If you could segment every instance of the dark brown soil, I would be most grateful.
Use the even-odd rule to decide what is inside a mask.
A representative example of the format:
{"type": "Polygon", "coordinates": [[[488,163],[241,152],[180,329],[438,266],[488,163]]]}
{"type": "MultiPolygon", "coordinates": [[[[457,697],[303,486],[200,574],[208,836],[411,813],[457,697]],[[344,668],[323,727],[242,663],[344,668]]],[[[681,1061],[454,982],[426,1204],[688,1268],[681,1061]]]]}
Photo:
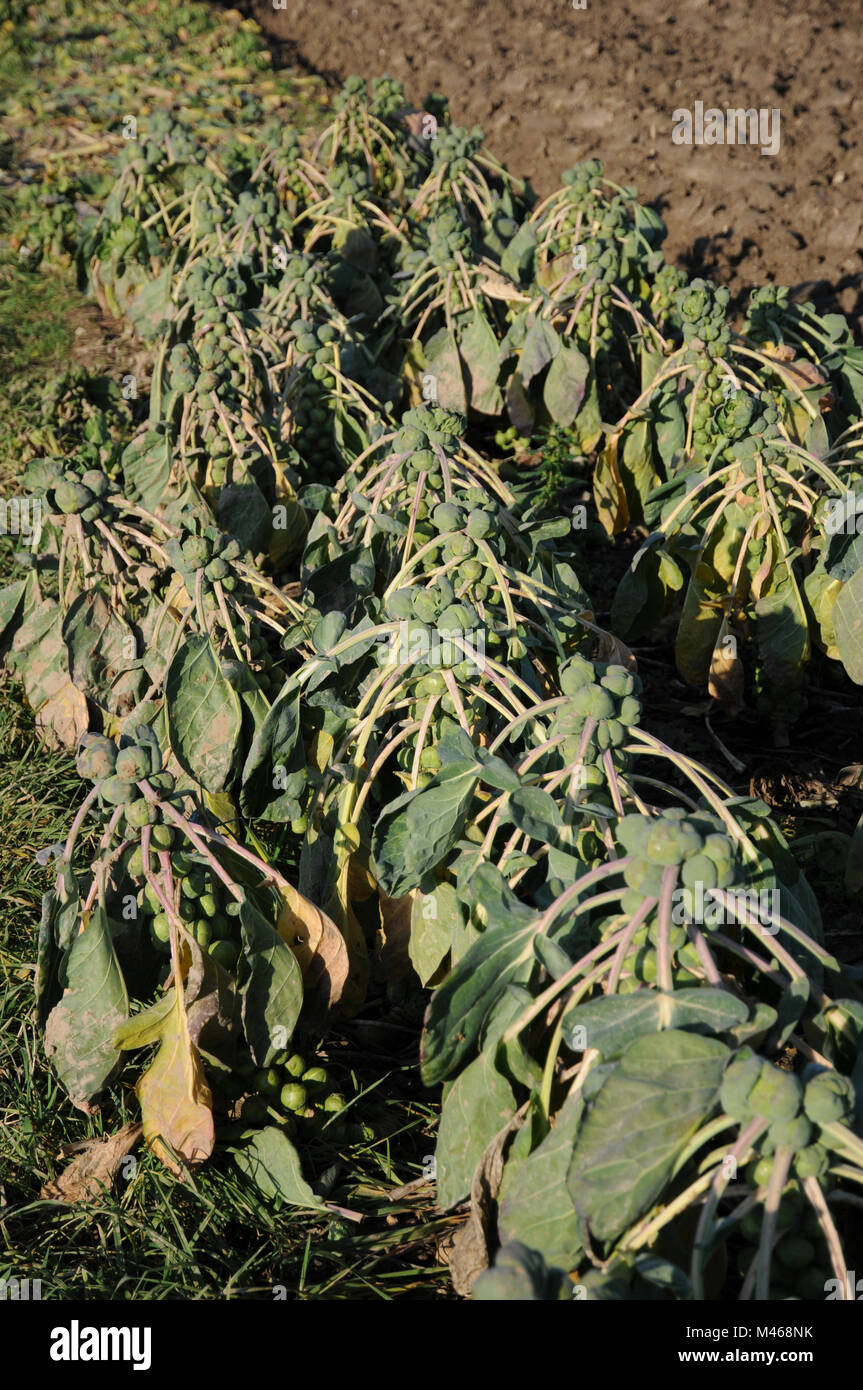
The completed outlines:
{"type": "Polygon", "coordinates": [[[769,279],[802,288],[822,306],[839,307],[863,330],[863,156],[859,131],[863,114],[863,5],[857,0],[839,6],[824,0],[760,0],[585,0],[587,9],[574,9],[574,0],[449,0],[439,5],[390,0],[289,0],[285,10],[273,10],[273,0],[246,0],[246,6],[278,46],[282,57],[338,81],[355,72],[368,78],[388,72],[403,81],[408,95],[418,106],[430,89],[447,95],[456,122],[484,126],[491,149],[542,194],[556,186],[560,171],[579,160],[599,155],[610,179],[635,185],[643,199],[659,207],[669,227],[668,251],[681,264],[729,284],[735,293],[769,279]],[[678,108],[694,109],[697,100],[706,108],[779,108],[781,145],[776,156],[762,156],[756,146],[676,145],[671,141],[672,113],[678,108]]]}

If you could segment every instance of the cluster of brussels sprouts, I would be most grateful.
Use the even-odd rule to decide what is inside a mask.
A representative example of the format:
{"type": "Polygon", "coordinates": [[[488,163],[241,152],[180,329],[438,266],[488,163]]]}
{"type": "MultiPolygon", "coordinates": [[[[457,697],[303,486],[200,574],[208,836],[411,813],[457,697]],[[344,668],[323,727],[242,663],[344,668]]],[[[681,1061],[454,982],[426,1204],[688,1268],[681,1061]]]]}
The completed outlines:
{"type": "Polygon", "coordinates": [[[563,737],[559,756],[567,763],[575,761],[580,753],[584,764],[595,762],[605,750],[610,750],[615,766],[622,769],[628,763],[623,746],[630,736],[630,728],[638,723],[641,713],[639,696],[641,689],[640,679],[618,664],[593,663],[577,653],[560,670],[560,689],[567,698],[552,720],[549,731],[551,738],[563,737]],[[585,741],[583,732],[589,720],[594,722],[594,727],[585,741]]]}
{"type": "Polygon", "coordinates": [[[152,183],[167,166],[176,165],[202,164],[206,156],[206,148],[187,126],[173,118],[168,111],[156,109],[148,119],[146,136],[125,143],[120,156],[120,166],[141,177],[145,183],[152,183]]]}
{"type": "Polygon", "coordinates": [[[304,319],[297,319],[290,325],[296,349],[300,355],[303,367],[300,396],[292,410],[292,417],[297,429],[295,446],[305,463],[314,467],[316,481],[325,475],[336,477],[342,472],[341,458],[335,455],[333,424],[333,395],[336,385],[334,348],[339,338],[338,330],[330,323],[316,324],[304,319]]]}
{"type": "MultiPolygon", "coordinates": [[[[171,874],[175,892],[175,905],[177,913],[189,935],[225,970],[233,971],[240,955],[239,903],[229,896],[205,860],[178,848],[171,853],[171,874]]],[[[170,918],[158,896],[149,882],[145,882],[137,894],[137,902],[154,948],[161,954],[170,954],[170,918]]],[[[133,878],[140,878],[144,870],[139,849],[135,849],[126,868],[133,878]]]]}
{"type": "Polygon", "coordinates": [[[373,1136],[366,1125],[348,1125],[340,1114],[348,1105],[343,1095],[332,1088],[326,1067],[307,1060],[301,1053],[281,1053],[268,1068],[255,1068],[250,1056],[242,1058],[235,1075],[227,1083],[228,1094],[237,1102],[241,1121],[252,1128],[273,1122],[275,1117],[288,1135],[308,1142],[327,1124],[327,1137],[336,1140],[347,1138],[360,1139],[373,1136]]]}
{"type": "Polygon", "coordinates": [[[440,449],[445,455],[454,456],[460,449],[466,424],[464,417],[441,407],[414,407],[403,414],[401,427],[392,441],[392,454],[409,454],[404,471],[407,479],[416,479],[423,472],[427,473],[432,487],[442,487],[443,479],[440,469],[440,460],[435,450],[440,449]]]}
{"type": "Polygon", "coordinates": [[[68,466],[49,490],[49,496],[57,510],[65,515],[79,516],[86,529],[99,520],[107,520],[111,516],[112,508],[107,499],[112,487],[112,481],[105,472],[96,468],[79,469],[68,466]]]}
{"type": "Polygon", "coordinates": [[[233,566],[233,562],[241,557],[241,547],[236,538],[227,535],[214,526],[208,526],[200,535],[189,533],[182,539],[170,539],[166,547],[173,564],[182,578],[189,594],[195,595],[199,573],[203,592],[206,596],[218,581],[227,592],[232,593],[240,589],[241,581],[233,566]]]}
{"type": "Polygon", "coordinates": [[[390,121],[407,108],[408,104],[402,83],[387,73],[381,77],[372,79],[370,108],[373,114],[383,121],[390,121]]]}
{"type": "MultiPolygon", "coordinates": [[[[741,876],[741,868],[738,851],[719,820],[708,813],[688,814],[680,808],[668,808],[658,818],[633,813],[620,819],[615,832],[618,843],[631,861],[623,871],[627,889],[621,900],[624,910],[631,914],[636,911],[646,897],[658,897],[666,868],[677,868],[679,882],[684,888],[707,895],[713,889],[730,889],[741,876]]],[[[685,898],[678,912],[686,921],[692,917],[685,898]]]]}
{"type": "Polygon", "coordinates": [[[738,461],[745,476],[754,479],[756,474],[755,455],[759,454],[765,464],[780,460],[782,450],[776,446],[781,440],[779,425],[779,409],[773,396],[765,391],[755,395],[745,391],[736,391],[728,394],[714,416],[709,434],[712,450],[719,465],[738,461]]]}
{"type": "Polygon", "coordinates": [[[561,185],[566,191],[567,201],[580,206],[591,200],[593,193],[602,188],[603,178],[603,165],[601,160],[593,158],[573,165],[561,174],[561,185]]]}
{"type": "Polygon", "coordinates": [[[79,776],[92,782],[98,791],[100,802],[104,809],[123,807],[121,831],[126,838],[138,840],[144,827],[150,825],[152,843],[158,849],[169,849],[174,840],[174,830],[165,822],[158,805],[141,791],[141,783],[145,782],[162,797],[170,797],[174,791],[176,781],[171,773],[163,769],[163,761],[158,742],[146,726],[140,726],[134,736],[122,735],[118,742],[104,735],[88,734],[81,739],[76,765],[79,776]]]}
{"type": "Polygon", "coordinates": [[[471,231],[456,207],[444,207],[427,223],[423,224],[423,246],[421,250],[409,252],[403,257],[406,268],[412,268],[429,260],[441,273],[458,269],[460,257],[464,264],[471,256],[471,231]]]}
{"type": "MultiPolygon", "coordinates": [[[[807,1203],[800,1183],[815,1177],[822,1191],[829,1192],[835,1182],[829,1171],[830,1141],[820,1130],[824,1125],[853,1123],[855,1107],[854,1087],[850,1079],[815,1063],[808,1064],[799,1077],[756,1055],[746,1046],[737,1052],[725,1072],[719,1100],[726,1113],[742,1125],[758,1119],[768,1126],[754,1145],[759,1155],[750,1164],[745,1175],[762,1202],[774,1171],[777,1149],[792,1150],[792,1170],[783,1187],[776,1216],[777,1241],[771,1253],[771,1296],[809,1300],[822,1299],[833,1272],[821,1224],[814,1209],[807,1203]]],[[[744,1243],[738,1254],[738,1271],[745,1276],[760,1244],[763,1215],[758,1205],[745,1213],[739,1226],[744,1243]]]]}
{"type": "Polygon", "coordinates": [[[828,1146],[818,1142],[816,1128],[836,1123],[845,1124],[854,1119],[855,1094],[852,1080],[832,1070],[813,1064],[806,1068],[801,1079],[792,1072],[779,1068],[753,1052],[751,1048],[745,1047],[738,1051],[726,1070],[720,1094],[720,1101],[726,1113],[744,1125],[757,1118],[769,1126],[757,1143],[763,1155],[771,1155],[780,1147],[793,1150],[795,1170],[801,1178],[824,1175],[828,1163],[828,1146]]]}
{"type": "Polygon", "coordinates": [[[358,160],[347,160],[343,163],[337,164],[330,170],[328,182],[329,195],[337,207],[345,208],[352,199],[368,199],[373,192],[372,178],[366,166],[358,160]]]}
{"type": "Polygon", "coordinates": [[[225,318],[225,305],[234,308],[245,303],[246,285],[238,265],[215,255],[206,255],[194,261],[182,283],[183,298],[194,307],[197,322],[204,324],[218,324],[225,318]]]}
{"type": "Polygon", "coordinates": [[[696,278],[687,286],[680,289],[677,296],[677,309],[683,332],[684,343],[695,347],[705,357],[710,359],[720,357],[728,346],[731,334],[727,321],[727,312],[730,295],[728,287],[718,287],[706,280],[696,278]]]}
{"type": "Polygon", "coordinates": [[[470,166],[482,152],[485,136],[481,127],[476,126],[469,130],[456,125],[449,125],[439,129],[432,144],[432,176],[445,169],[450,179],[466,172],[470,172],[470,166]]]}

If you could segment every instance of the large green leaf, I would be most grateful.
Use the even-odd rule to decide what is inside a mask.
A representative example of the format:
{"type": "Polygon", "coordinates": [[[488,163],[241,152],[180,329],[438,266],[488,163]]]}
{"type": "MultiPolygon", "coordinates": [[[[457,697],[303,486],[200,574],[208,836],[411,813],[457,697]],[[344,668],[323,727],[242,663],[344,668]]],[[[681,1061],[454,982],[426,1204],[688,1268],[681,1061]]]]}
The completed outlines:
{"type": "Polygon", "coordinates": [[[303,1177],[299,1155],[283,1131],[273,1126],[268,1126],[261,1129],[244,1148],[232,1150],[235,1163],[239,1170],[253,1181],[263,1197],[269,1201],[279,1199],[297,1207],[314,1210],[324,1207],[321,1198],[316,1195],[303,1177]]]}
{"type": "Polygon", "coordinates": [[[522,348],[519,364],[519,377],[526,388],[532,379],[555,358],[561,348],[561,340],[547,319],[536,317],[528,328],[522,348]]]}
{"type": "Polygon", "coordinates": [[[434,993],[427,1014],[421,1049],[423,1079],[430,1085],[442,1080],[471,1056],[486,1020],[509,984],[527,979],[532,967],[535,926],[531,924],[516,928],[487,929],[465,953],[454,970],[434,993]]]}
{"type": "Polygon", "coordinates": [[[244,900],[240,913],[242,941],[248,975],[241,988],[243,1028],[255,1061],[260,1067],[269,1066],[276,1054],[283,1050],[294,1031],[302,1007],[303,997],[302,975],[296,957],[279,934],[261,915],[249,901],[244,900]]]}
{"type": "Polygon", "coordinates": [[[436,884],[432,892],[415,894],[412,905],[409,950],[410,959],[422,983],[426,985],[439,968],[451,950],[455,926],[462,924],[464,913],[452,884],[444,882],[436,884]]]}
{"type": "Polygon", "coordinates": [[[423,347],[427,371],[434,379],[434,398],[436,403],[443,407],[463,414],[467,413],[467,402],[460,355],[454,335],[447,329],[440,329],[423,347]]]}
{"type": "Polygon", "coordinates": [[[832,608],[832,621],[840,659],[849,677],[858,685],[863,685],[863,568],[859,568],[843,585],[836,598],[832,608]]]}
{"type": "Polygon", "coordinates": [[[533,1250],[539,1251],[548,1263],[571,1270],[581,1249],[578,1220],[567,1184],[567,1177],[584,1108],[582,1096],[577,1094],[566,1100],[557,1116],[552,1130],[528,1158],[518,1165],[511,1184],[507,1184],[505,1173],[500,1205],[499,1232],[502,1244],[516,1240],[533,1250]]]}
{"type": "Polygon", "coordinates": [[[166,700],[169,736],[172,750],[183,770],[196,782],[212,793],[223,790],[229,780],[234,762],[236,747],[242,724],[242,709],[240,699],[222,672],[209,638],[197,635],[189,638],[175,655],[166,677],[166,700]]]}
{"type": "MultiPolygon", "coordinates": [[[[111,603],[108,593],[99,585],[80,594],[67,613],[62,630],[68,653],[70,675],[74,684],[112,713],[118,713],[123,694],[128,693],[128,683],[124,682],[123,692],[115,689],[119,678],[136,658],[136,641],[132,630],[111,603]]],[[[143,674],[138,672],[135,684],[139,685],[143,674]]]]}
{"type": "Polygon", "coordinates": [[[568,1176],[568,1187],[578,1214],[587,1221],[594,1236],[601,1241],[613,1240],[650,1206],[664,1188],[677,1156],[715,1106],[729,1049],[716,1040],[674,1030],[633,1041],[595,1099],[582,1126],[568,1176]]]}
{"type": "Polygon", "coordinates": [[[590,363],[576,347],[563,344],[551,364],[544,384],[543,398],[546,408],[553,419],[560,424],[567,427],[573,423],[581,405],[590,371],[590,363]]]}
{"type": "Polygon", "coordinates": [[[487,1145],[512,1117],[516,1107],[511,1085],[495,1068],[493,1057],[485,1051],[459,1074],[447,1094],[441,1114],[436,1147],[436,1175],[438,1204],[442,1209],[454,1205],[469,1195],[475,1169],[487,1145]]]}
{"type": "Polygon", "coordinates": [[[100,905],[91,912],[86,928],[73,938],[65,965],[65,992],[48,1016],[45,1029],[45,1050],[74,1104],[88,1112],[114,1072],[120,1054],[114,1038],[115,1030],[128,1014],[127,990],[115,954],[107,915],[100,905]]]}
{"type": "Polygon", "coordinates": [[[271,820],[285,820],[293,809],[291,804],[299,795],[304,785],[306,764],[301,734],[300,715],[300,688],[290,679],[282,688],[256,732],[243,768],[240,804],[244,814],[271,820]]]}
{"type": "Polygon", "coordinates": [[[478,771],[475,764],[451,763],[443,767],[432,784],[425,788],[404,793],[388,805],[378,817],[373,836],[373,857],[377,879],[389,897],[399,897],[418,886],[424,875],[442,862],[459,836],[478,781],[478,771]]]}
{"type": "Polygon", "coordinates": [[[597,1049],[605,1062],[618,1058],[637,1037],[671,1028],[701,1033],[722,1033],[747,1020],[749,1012],[747,1005],[727,991],[708,987],[682,988],[668,994],[656,989],[641,989],[626,995],[609,995],[578,1006],[567,1013],[563,1021],[564,1036],[569,1046],[579,1051],[597,1049]]]}
{"type": "Polygon", "coordinates": [[[472,409],[485,414],[499,415],[503,406],[503,398],[498,383],[499,361],[499,346],[494,333],[482,310],[476,307],[470,313],[460,335],[459,347],[467,375],[469,404],[472,409]]]}

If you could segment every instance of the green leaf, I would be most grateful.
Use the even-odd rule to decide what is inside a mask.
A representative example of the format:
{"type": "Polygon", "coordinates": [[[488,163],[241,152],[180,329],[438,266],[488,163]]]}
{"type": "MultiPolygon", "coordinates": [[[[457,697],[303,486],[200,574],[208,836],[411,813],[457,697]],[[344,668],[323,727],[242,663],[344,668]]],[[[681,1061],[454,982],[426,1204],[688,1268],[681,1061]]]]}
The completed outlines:
{"type": "Polygon", "coordinates": [[[399,897],[418,886],[424,875],[442,862],[460,835],[478,780],[476,766],[450,762],[442,768],[432,784],[423,789],[407,792],[395,799],[379,815],[373,835],[372,850],[377,879],[389,897],[399,897]]]}
{"type": "Polygon", "coordinates": [[[507,246],[501,258],[501,271],[517,285],[531,278],[535,249],[537,242],[535,229],[530,221],[525,220],[507,246]]]}
{"type": "Polygon", "coordinates": [[[115,1030],[128,1013],[127,991],[114,950],[107,914],[100,905],[91,912],[86,928],[73,938],[65,965],[65,992],[48,1016],[45,1029],[45,1051],[75,1105],[89,1113],[96,1098],[104,1089],[114,1072],[120,1054],[114,1039],[115,1030]]]}
{"type": "Polygon", "coordinates": [[[300,706],[301,692],[295,681],[288,679],[255,734],[242,771],[240,799],[243,814],[266,819],[284,819],[289,803],[300,793],[305,782],[305,756],[301,739],[300,706]]]}
{"type": "Polygon", "coordinates": [[[573,1268],[581,1249],[578,1220],[567,1185],[567,1177],[578,1132],[585,1106],[580,1093],[567,1098],[555,1119],[554,1128],[528,1158],[519,1165],[501,1200],[499,1219],[499,1236],[503,1244],[516,1240],[541,1253],[546,1262],[568,1269],[573,1268]]]}
{"type": "Polygon", "coordinates": [[[543,395],[544,403],[553,420],[564,426],[570,426],[576,417],[583,400],[591,364],[577,348],[564,343],[552,362],[544,384],[543,395]]]}
{"type": "Polygon", "coordinates": [[[242,722],[241,700],[222,673],[209,637],[191,636],[177,652],[167,674],[165,687],[168,727],[171,748],[183,770],[197,783],[213,793],[223,790],[230,778],[242,722]]]}
{"type": "Polygon", "coordinates": [[[121,692],[114,689],[119,677],[135,659],[136,643],[132,630],[112,605],[106,591],[97,586],[80,594],[70,607],[63,624],[63,636],[68,652],[70,676],[74,684],[112,713],[118,713],[122,707],[129,708],[125,702],[126,686],[121,692]]]}
{"type": "Polygon", "coordinates": [[[495,1068],[493,1058],[484,1052],[459,1074],[449,1090],[441,1114],[436,1147],[436,1176],[438,1205],[444,1209],[454,1205],[469,1195],[475,1169],[487,1145],[511,1118],[515,1110],[515,1099],[509,1083],[495,1068]]]}
{"type": "Polygon", "coordinates": [[[519,364],[519,377],[526,388],[532,379],[553,360],[561,349],[561,340],[547,319],[535,318],[528,328],[522,349],[519,364]]]}
{"type": "Polygon", "coordinates": [[[444,882],[436,884],[432,892],[416,894],[412,903],[409,949],[410,959],[424,987],[438,970],[451,950],[454,930],[463,923],[464,913],[453,885],[444,882]]]}
{"type": "Polygon", "coordinates": [[[284,1132],[274,1126],[266,1126],[260,1130],[244,1148],[232,1151],[234,1161],[239,1170],[254,1182],[263,1197],[268,1201],[279,1198],[291,1205],[306,1209],[320,1209],[325,1205],[303,1178],[299,1154],[284,1132]]]}
{"type": "Polygon", "coordinates": [[[557,804],[552,796],[538,787],[529,785],[512,792],[507,801],[506,808],[516,828],[536,839],[549,844],[559,844],[560,832],[565,826],[557,804]]]}
{"type": "Polygon", "coordinates": [[[472,409],[485,414],[496,415],[502,413],[503,399],[498,383],[499,361],[499,346],[494,333],[483,312],[478,307],[471,310],[466,327],[461,332],[459,347],[466,368],[469,404],[472,409]]]}
{"type": "Polygon", "coordinates": [[[242,550],[256,554],[267,549],[272,529],[273,514],[267,501],[257,484],[253,481],[230,483],[220,491],[215,510],[220,529],[237,538],[242,550]]]}
{"type": "Polygon", "coordinates": [[[568,1187],[578,1214],[587,1221],[596,1240],[614,1240],[658,1198],[669,1177],[676,1158],[716,1104],[729,1051],[721,1042],[676,1030],[638,1039],[631,1044],[595,1099],[582,1126],[568,1176],[568,1187]]]}
{"type": "Polygon", "coordinates": [[[849,677],[858,685],[863,685],[863,568],[859,568],[844,584],[836,597],[832,610],[832,620],[840,659],[849,677]]]}
{"type": "Polygon", "coordinates": [[[0,591],[0,640],[2,638],[18,613],[21,600],[27,585],[26,578],[8,585],[0,591]]]}
{"type": "Polygon", "coordinates": [[[441,407],[463,414],[467,414],[467,402],[462,371],[462,362],[454,335],[448,329],[441,329],[425,344],[423,349],[428,373],[434,377],[436,401],[441,407]]]}
{"type": "Polygon", "coordinates": [[[521,982],[529,976],[532,967],[535,926],[531,924],[516,928],[487,929],[464,955],[455,969],[433,994],[427,1015],[421,1050],[423,1079],[429,1084],[435,1084],[461,1065],[472,1053],[487,1018],[510,983],[521,982]]]}
{"type": "Polygon", "coordinates": [[[701,1033],[722,1033],[745,1021],[750,1013],[747,1005],[726,991],[709,987],[691,987],[664,993],[657,989],[640,989],[628,995],[610,995],[578,1006],[566,1014],[563,1024],[565,1040],[577,1052],[595,1048],[606,1062],[618,1058],[637,1037],[671,1028],[701,1033]]]}
{"type": "Polygon", "coordinates": [[[241,906],[240,921],[243,951],[250,972],[241,988],[243,1029],[254,1059],[259,1067],[269,1066],[277,1053],[284,1049],[286,1034],[289,1039],[294,1031],[303,1003],[302,975],[296,957],[276,930],[262,916],[246,898],[241,906]]]}
{"type": "Polygon", "coordinates": [[[63,888],[59,895],[53,888],[43,895],[41,919],[38,934],[35,988],[37,1021],[40,1028],[44,1028],[48,1015],[61,996],[64,982],[60,974],[81,918],[81,905],[76,880],[67,865],[64,870],[63,888]]]}

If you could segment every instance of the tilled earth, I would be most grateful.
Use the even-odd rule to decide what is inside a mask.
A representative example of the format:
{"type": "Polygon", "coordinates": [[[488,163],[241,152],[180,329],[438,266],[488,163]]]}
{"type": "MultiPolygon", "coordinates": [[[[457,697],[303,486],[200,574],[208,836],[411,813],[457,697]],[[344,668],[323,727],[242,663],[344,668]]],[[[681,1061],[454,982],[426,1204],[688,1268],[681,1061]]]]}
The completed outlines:
{"type": "Polygon", "coordinates": [[[578,160],[599,155],[611,179],[636,186],[642,198],[660,208],[669,228],[668,253],[684,266],[727,283],[736,295],[767,279],[788,284],[825,307],[840,308],[863,330],[863,158],[860,135],[863,99],[858,77],[863,65],[863,4],[853,0],[840,7],[822,0],[802,5],[786,0],[584,0],[586,8],[575,8],[576,0],[452,0],[431,6],[402,0],[289,0],[285,9],[274,9],[272,0],[244,0],[285,61],[297,62],[336,83],[354,72],[369,78],[386,73],[403,80],[408,97],[419,107],[429,90],[446,94],[457,123],[483,126],[492,150],[543,195],[556,187],[560,171],[578,160]],[[706,108],[779,108],[781,145],[774,157],[750,146],[676,145],[671,140],[672,114],[678,107],[693,111],[698,100],[706,108]]]}

